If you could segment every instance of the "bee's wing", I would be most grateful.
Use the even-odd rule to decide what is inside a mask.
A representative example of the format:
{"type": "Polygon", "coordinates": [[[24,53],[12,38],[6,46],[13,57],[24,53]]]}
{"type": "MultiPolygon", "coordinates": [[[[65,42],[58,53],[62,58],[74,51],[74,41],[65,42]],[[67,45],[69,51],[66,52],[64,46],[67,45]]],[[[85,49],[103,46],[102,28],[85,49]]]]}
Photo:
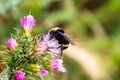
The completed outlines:
{"type": "Polygon", "coordinates": [[[59,32],[67,41],[69,41],[70,44],[75,45],[75,44],[69,37],[69,36],[63,33],[59,32]]]}

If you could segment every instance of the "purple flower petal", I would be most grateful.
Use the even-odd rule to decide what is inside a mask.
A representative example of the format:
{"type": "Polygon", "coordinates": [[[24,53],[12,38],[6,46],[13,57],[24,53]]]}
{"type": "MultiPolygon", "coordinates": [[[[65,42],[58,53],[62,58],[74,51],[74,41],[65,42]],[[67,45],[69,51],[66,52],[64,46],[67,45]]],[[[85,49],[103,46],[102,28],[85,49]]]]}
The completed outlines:
{"type": "Polygon", "coordinates": [[[58,48],[60,45],[61,44],[57,44],[59,43],[54,39],[53,39],[49,41],[48,44],[49,47],[54,47],[58,48]]]}
{"type": "Polygon", "coordinates": [[[46,43],[47,42],[40,42],[37,47],[36,50],[37,50],[37,54],[41,54],[47,51],[48,47],[46,43]]]}
{"type": "Polygon", "coordinates": [[[61,52],[61,49],[60,48],[52,48],[48,49],[52,52],[50,53],[56,56],[60,54],[59,53],[61,52]]]}
{"type": "Polygon", "coordinates": [[[42,72],[41,73],[43,77],[46,77],[48,75],[48,71],[44,69],[40,71],[42,72]]]}
{"type": "Polygon", "coordinates": [[[51,62],[50,67],[54,70],[64,72],[66,72],[66,69],[64,68],[62,62],[63,64],[63,60],[61,59],[54,59],[56,60],[51,60],[51,62]]]}
{"type": "Polygon", "coordinates": [[[7,44],[8,48],[12,51],[13,50],[15,50],[18,45],[15,39],[11,38],[9,40],[8,38],[7,44]]]}
{"type": "Polygon", "coordinates": [[[35,20],[34,17],[31,15],[30,15],[23,17],[21,20],[22,27],[23,27],[26,32],[30,32],[34,27],[36,22],[36,18],[35,20]]]}
{"type": "Polygon", "coordinates": [[[15,74],[17,80],[25,80],[26,79],[25,74],[21,71],[16,71],[15,74]]]}
{"type": "Polygon", "coordinates": [[[51,35],[50,37],[50,33],[48,33],[48,34],[43,36],[43,40],[47,42],[48,40],[49,42],[51,35]]]}

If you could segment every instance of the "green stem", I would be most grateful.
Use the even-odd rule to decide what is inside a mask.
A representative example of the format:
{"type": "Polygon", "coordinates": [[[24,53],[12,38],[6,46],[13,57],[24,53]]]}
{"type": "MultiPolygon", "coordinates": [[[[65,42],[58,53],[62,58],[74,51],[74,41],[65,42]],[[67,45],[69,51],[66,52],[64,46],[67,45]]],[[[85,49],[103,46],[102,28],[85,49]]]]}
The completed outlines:
{"type": "Polygon", "coordinates": [[[45,80],[42,75],[40,71],[39,74],[39,75],[42,80],[45,80]]]}

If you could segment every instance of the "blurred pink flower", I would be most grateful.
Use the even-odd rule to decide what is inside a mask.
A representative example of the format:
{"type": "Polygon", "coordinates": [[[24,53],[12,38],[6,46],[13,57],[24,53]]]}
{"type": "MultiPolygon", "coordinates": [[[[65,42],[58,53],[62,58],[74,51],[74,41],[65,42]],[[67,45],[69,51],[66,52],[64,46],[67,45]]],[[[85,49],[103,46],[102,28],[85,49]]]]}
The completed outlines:
{"type": "Polygon", "coordinates": [[[25,74],[21,71],[17,71],[15,72],[16,80],[25,80],[26,79],[25,74]]]}
{"type": "Polygon", "coordinates": [[[29,16],[24,16],[21,20],[22,27],[23,27],[26,33],[28,33],[34,28],[36,21],[36,19],[31,15],[27,15],[29,16]]]}
{"type": "Polygon", "coordinates": [[[42,54],[46,52],[49,52],[50,54],[57,55],[61,52],[61,49],[58,47],[60,46],[56,40],[54,39],[49,39],[51,38],[49,32],[48,34],[43,36],[43,41],[39,43],[36,49],[38,53],[36,54],[42,54]]]}
{"type": "Polygon", "coordinates": [[[66,72],[66,69],[64,68],[62,62],[63,64],[63,60],[61,59],[53,59],[55,60],[51,60],[51,62],[50,67],[54,70],[64,72],[66,72]]]}
{"type": "Polygon", "coordinates": [[[18,45],[15,39],[11,38],[9,40],[8,38],[7,45],[8,47],[11,51],[16,49],[18,45]]]}
{"type": "Polygon", "coordinates": [[[48,71],[44,69],[40,71],[42,72],[41,73],[43,77],[46,77],[48,75],[48,71]]]}

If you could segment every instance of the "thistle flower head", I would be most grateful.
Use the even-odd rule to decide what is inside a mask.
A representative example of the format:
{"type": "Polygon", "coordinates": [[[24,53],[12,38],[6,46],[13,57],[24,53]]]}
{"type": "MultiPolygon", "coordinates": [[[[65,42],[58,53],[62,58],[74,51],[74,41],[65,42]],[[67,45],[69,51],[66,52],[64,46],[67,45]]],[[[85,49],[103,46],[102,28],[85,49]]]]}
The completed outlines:
{"type": "Polygon", "coordinates": [[[7,45],[8,47],[11,51],[16,49],[18,45],[15,39],[11,38],[9,40],[8,38],[7,45]]]}
{"type": "Polygon", "coordinates": [[[36,50],[38,51],[38,54],[42,54],[47,51],[48,47],[46,43],[47,42],[40,42],[38,45],[36,50]]]}
{"type": "Polygon", "coordinates": [[[48,75],[48,71],[44,69],[40,71],[42,72],[41,73],[43,77],[46,77],[48,75]]]}
{"type": "Polygon", "coordinates": [[[53,39],[49,41],[48,40],[47,44],[49,48],[50,54],[55,55],[55,56],[59,55],[59,54],[61,51],[60,44],[54,39],[53,39]]]}
{"type": "MultiPolygon", "coordinates": [[[[36,19],[31,15],[27,15],[21,19],[21,24],[25,35],[22,35],[18,30],[16,37],[14,34],[15,39],[13,38],[8,39],[7,44],[7,45],[10,50],[10,51],[7,52],[8,55],[7,56],[11,59],[3,59],[6,60],[6,65],[10,68],[8,68],[10,72],[7,73],[9,78],[9,79],[14,80],[14,79],[19,80],[26,80],[37,78],[41,78],[42,80],[49,74],[55,71],[67,72],[63,65],[63,60],[61,59],[59,59],[61,52],[61,45],[59,41],[56,37],[52,36],[51,29],[45,36],[44,34],[41,40],[40,39],[41,36],[34,35],[33,37],[31,34],[33,28],[34,28],[36,21],[36,19]],[[13,54],[16,53],[18,54],[13,54]],[[37,55],[34,55],[35,54],[37,55]],[[17,62],[14,62],[15,61],[17,62]]],[[[59,38],[59,35],[58,36],[59,38]]],[[[62,40],[62,37],[61,38],[62,40]]]]}
{"type": "Polygon", "coordinates": [[[25,80],[26,79],[25,74],[21,71],[17,71],[15,72],[16,80],[25,80]]]}
{"type": "Polygon", "coordinates": [[[48,34],[43,36],[43,41],[38,44],[36,49],[38,53],[36,54],[42,54],[46,52],[48,52],[53,55],[58,55],[61,51],[62,50],[58,47],[60,46],[58,42],[53,38],[51,39],[49,32],[48,34]]]}
{"type": "Polygon", "coordinates": [[[50,66],[53,70],[57,71],[66,72],[66,69],[64,68],[62,62],[63,64],[63,60],[61,59],[53,59],[55,60],[51,60],[51,62],[50,66]]]}
{"type": "Polygon", "coordinates": [[[23,17],[21,20],[21,24],[23,28],[27,34],[31,32],[30,31],[34,28],[36,21],[36,19],[31,15],[30,15],[23,17]]]}

